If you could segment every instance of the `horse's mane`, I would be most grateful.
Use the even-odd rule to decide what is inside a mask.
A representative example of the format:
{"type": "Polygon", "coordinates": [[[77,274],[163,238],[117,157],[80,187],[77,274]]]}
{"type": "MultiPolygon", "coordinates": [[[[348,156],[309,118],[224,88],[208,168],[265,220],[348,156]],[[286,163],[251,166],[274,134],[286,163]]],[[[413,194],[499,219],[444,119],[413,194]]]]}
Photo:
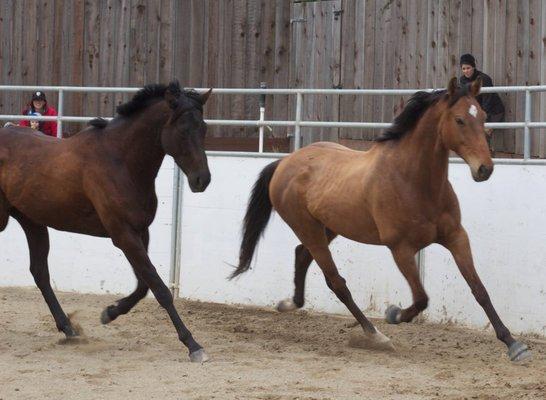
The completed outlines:
{"type": "MultiPolygon", "coordinates": [[[[118,106],[116,109],[118,116],[125,117],[130,117],[150,104],[151,100],[164,98],[165,94],[168,90],[177,98],[183,95],[190,100],[193,106],[194,106],[202,112],[202,106],[199,93],[193,90],[185,90],[181,89],[178,81],[172,81],[169,85],[159,84],[150,84],[141,89],[135,94],[131,100],[118,106]]],[[[104,128],[108,125],[107,121],[101,118],[96,118],[90,121],[89,120],[89,125],[100,129],[104,128]]]]}
{"type": "MultiPolygon", "coordinates": [[[[427,109],[438,102],[439,100],[447,97],[447,90],[438,90],[431,92],[419,91],[412,95],[412,96],[400,114],[396,116],[392,124],[383,132],[379,136],[375,138],[375,141],[380,142],[399,139],[416,126],[417,123],[427,109]]],[[[466,85],[457,89],[453,96],[450,96],[448,106],[450,107],[456,103],[462,97],[468,95],[470,86],[466,85]]]]}

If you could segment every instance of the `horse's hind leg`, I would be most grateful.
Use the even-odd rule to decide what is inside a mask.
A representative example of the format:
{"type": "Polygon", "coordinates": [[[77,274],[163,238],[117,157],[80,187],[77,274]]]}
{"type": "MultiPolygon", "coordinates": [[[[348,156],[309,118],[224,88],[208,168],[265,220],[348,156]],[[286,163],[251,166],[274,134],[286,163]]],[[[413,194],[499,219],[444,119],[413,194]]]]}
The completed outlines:
{"type": "MultiPolygon", "coordinates": [[[[308,250],[302,243],[295,248],[295,274],[294,279],[295,289],[293,298],[280,301],[277,307],[278,311],[283,312],[291,311],[304,306],[304,294],[306,275],[313,258],[308,250]]],[[[337,235],[326,228],[326,235],[329,244],[337,235]]]]}
{"type": "Polygon", "coordinates": [[[355,303],[343,277],[339,273],[328,247],[329,241],[324,228],[319,222],[310,216],[302,216],[300,215],[297,222],[290,225],[303,244],[308,250],[323,272],[328,286],[346,306],[363,328],[365,335],[362,342],[363,346],[386,349],[392,349],[392,345],[389,339],[377,330],[355,303]]]}
{"type": "MultiPolygon", "coordinates": [[[[137,288],[128,296],[119,300],[113,305],[111,305],[104,309],[101,315],[101,321],[103,324],[107,324],[121,315],[127,314],[141,299],[145,297],[148,292],[148,286],[141,278],[137,276],[137,288]]],[[[149,233],[147,229],[142,236],[142,240],[147,251],[148,251],[149,239],[149,233]]]]}
{"type": "Polygon", "coordinates": [[[30,270],[34,278],[36,284],[40,290],[54,318],[58,330],[64,332],[67,337],[73,337],[79,335],[72,326],[70,321],[62,309],[51,287],[47,259],[49,251],[49,237],[46,227],[34,223],[20,213],[14,213],[13,216],[21,225],[25,233],[28,242],[30,257],[30,270]]]}
{"type": "Polygon", "coordinates": [[[409,307],[405,309],[401,309],[397,306],[393,305],[389,306],[386,311],[386,319],[388,323],[395,324],[402,322],[409,322],[427,307],[428,303],[428,297],[421,283],[415,259],[415,251],[409,247],[403,246],[399,246],[391,250],[395,261],[399,269],[406,279],[411,288],[413,299],[413,304],[409,307]]]}

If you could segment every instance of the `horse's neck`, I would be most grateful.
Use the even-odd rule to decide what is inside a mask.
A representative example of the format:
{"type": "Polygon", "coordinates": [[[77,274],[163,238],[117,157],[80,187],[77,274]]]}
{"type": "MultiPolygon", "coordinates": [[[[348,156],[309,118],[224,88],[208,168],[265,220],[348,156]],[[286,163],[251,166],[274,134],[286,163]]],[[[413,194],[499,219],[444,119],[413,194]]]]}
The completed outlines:
{"type": "Polygon", "coordinates": [[[169,117],[168,108],[163,102],[159,102],[150,106],[126,125],[120,132],[121,140],[119,141],[123,159],[133,179],[148,185],[154,181],[165,156],[160,137],[162,129],[169,117]]]}
{"type": "Polygon", "coordinates": [[[440,117],[441,113],[433,109],[442,105],[437,105],[427,110],[413,130],[401,139],[399,144],[395,148],[396,155],[403,166],[402,171],[407,179],[421,190],[421,193],[429,194],[435,198],[441,195],[442,190],[446,187],[447,182],[449,150],[442,143],[439,132],[440,117]]]}

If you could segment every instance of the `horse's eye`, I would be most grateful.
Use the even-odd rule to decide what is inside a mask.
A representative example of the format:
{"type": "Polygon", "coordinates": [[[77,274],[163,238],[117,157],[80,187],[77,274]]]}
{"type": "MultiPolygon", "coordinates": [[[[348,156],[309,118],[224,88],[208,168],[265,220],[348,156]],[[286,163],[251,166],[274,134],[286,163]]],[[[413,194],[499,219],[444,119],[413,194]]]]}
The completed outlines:
{"type": "Polygon", "coordinates": [[[458,125],[463,126],[465,123],[463,119],[459,117],[456,117],[455,119],[458,125]]]}

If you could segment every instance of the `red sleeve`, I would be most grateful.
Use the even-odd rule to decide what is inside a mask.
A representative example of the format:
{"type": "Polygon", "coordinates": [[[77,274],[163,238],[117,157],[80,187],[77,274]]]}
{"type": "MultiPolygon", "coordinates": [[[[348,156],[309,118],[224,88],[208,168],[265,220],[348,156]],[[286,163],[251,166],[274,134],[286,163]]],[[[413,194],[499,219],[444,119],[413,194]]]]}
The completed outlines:
{"type": "MultiPolygon", "coordinates": [[[[57,122],[55,121],[47,121],[44,125],[44,133],[48,134],[50,136],[56,137],[57,135],[57,122]]],[[[48,108],[46,115],[49,116],[57,116],[57,114],[56,110],[52,107],[47,106],[49,107],[48,108]]]]}

